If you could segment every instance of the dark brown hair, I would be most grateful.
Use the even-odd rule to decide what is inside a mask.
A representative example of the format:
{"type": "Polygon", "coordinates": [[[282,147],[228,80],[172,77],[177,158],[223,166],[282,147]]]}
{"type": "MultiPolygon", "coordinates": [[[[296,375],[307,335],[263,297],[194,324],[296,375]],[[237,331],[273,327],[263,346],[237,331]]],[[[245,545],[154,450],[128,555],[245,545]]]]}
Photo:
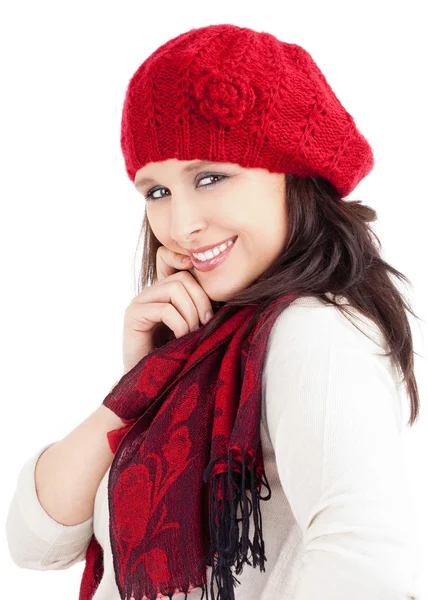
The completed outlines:
{"type": "MultiPolygon", "coordinates": [[[[349,304],[374,322],[385,336],[390,350],[385,356],[391,356],[396,367],[400,369],[410,400],[411,411],[408,424],[413,425],[419,415],[419,395],[414,373],[413,342],[406,310],[418,319],[406,300],[391,280],[391,274],[405,283],[410,283],[408,278],[380,257],[381,242],[368,223],[377,220],[377,213],[359,200],[347,201],[341,199],[335,187],[323,177],[299,177],[289,173],[285,177],[286,188],[287,238],[282,254],[253,282],[246,288],[227,300],[228,307],[218,317],[215,309],[227,303],[212,301],[214,316],[205,327],[203,339],[240,307],[247,305],[257,305],[258,309],[251,322],[250,327],[274,298],[298,291],[298,296],[316,296],[325,303],[334,305],[345,314],[347,305],[337,303],[331,296],[344,296],[349,304]]],[[[145,213],[140,235],[143,239],[143,250],[138,292],[156,282],[156,251],[162,243],[154,236],[145,213]]],[[[170,340],[175,336],[168,330],[170,340]]]]}

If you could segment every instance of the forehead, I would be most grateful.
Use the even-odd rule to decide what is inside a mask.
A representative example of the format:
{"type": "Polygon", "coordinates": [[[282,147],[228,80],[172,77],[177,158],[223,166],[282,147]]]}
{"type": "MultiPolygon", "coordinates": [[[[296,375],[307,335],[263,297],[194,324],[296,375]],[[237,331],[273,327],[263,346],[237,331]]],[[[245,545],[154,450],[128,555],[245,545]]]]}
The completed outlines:
{"type": "Polygon", "coordinates": [[[186,174],[204,167],[216,168],[226,165],[231,165],[231,163],[225,162],[214,162],[207,160],[201,160],[199,159],[190,161],[174,159],[169,159],[157,162],[149,163],[136,172],[134,183],[136,187],[155,182],[156,175],[161,175],[162,172],[175,170],[178,173],[186,174]]]}

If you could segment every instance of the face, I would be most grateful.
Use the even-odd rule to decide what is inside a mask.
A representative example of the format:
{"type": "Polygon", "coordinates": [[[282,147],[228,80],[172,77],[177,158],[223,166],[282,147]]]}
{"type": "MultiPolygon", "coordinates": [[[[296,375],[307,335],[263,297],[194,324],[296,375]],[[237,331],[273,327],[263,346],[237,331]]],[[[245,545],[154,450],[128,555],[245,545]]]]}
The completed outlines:
{"type": "Polygon", "coordinates": [[[178,253],[188,255],[192,258],[193,266],[190,271],[212,301],[226,301],[234,294],[246,288],[265,271],[282,252],[286,240],[285,175],[270,172],[265,169],[248,169],[234,163],[199,161],[201,160],[181,161],[174,159],[149,163],[137,171],[134,182],[137,189],[145,198],[147,218],[154,234],[161,244],[178,253]],[[202,247],[218,245],[219,249],[215,250],[210,260],[203,262],[191,253],[202,247]],[[221,244],[230,240],[235,243],[225,250],[221,244]]]}

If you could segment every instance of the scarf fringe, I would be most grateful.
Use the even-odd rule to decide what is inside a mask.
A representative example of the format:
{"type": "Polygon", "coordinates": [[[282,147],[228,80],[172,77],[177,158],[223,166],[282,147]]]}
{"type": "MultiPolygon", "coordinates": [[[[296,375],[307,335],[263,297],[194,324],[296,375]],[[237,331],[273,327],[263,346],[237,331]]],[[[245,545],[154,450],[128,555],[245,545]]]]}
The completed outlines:
{"type": "MultiPolygon", "coordinates": [[[[185,595],[184,600],[187,600],[188,596],[194,589],[201,588],[202,590],[202,595],[200,600],[204,600],[205,594],[208,599],[207,583],[203,583],[196,586],[189,585],[186,589],[175,588],[174,592],[159,592],[149,600],[159,600],[158,594],[160,593],[162,597],[168,597],[169,600],[173,600],[173,597],[178,594],[184,593],[185,595]]],[[[135,598],[131,595],[130,600],[132,600],[135,598]]],[[[144,598],[148,598],[145,595],[144,598]]]]}
{"type": "MultiPolygon", "coordinates": [[[[255,477],[256,459],[249,452],[250,460],[248,465],[245,461],[245,453],[241,450],[238,459],[241,464],[241,472],[237,473],[233,468],[236,458],[229,452],[227,463],[227,471],[212,474],[215,470],[225,466],[225,459],[213,459],[206,467],[204,473],[204,482],[211,480],[209,511],[209,523],[211,544],[209,554],[212,573],[210,584],[211,600],[235,600],[234,586],[240,583],[231,570],[233,566],[237,575],[242,573],[244,563],[255,567],[260,566],[260,571],[265,571],[265,546],[262,534],[262,522],[260,508],[260,500],[270,500],[271,490],[263,468],[259,479],[255,477]],[[249,526],[251,513],[253,515],[254,529],[253,541],[249,541],[249,526]],[[262,484],[268,489],[268,495],[260,496],[262,484]],[[216,598],[214,596],[214,579],[217,583],[218,591],[216,598]],[[238,503],[241,509],[242,518],[237,517],[238,503]],[[242,534],[240,539],[238,522],[242,522],[242,534]],[[251,493],[251,501],[246,494],[247,488],[251,493]],[[251,554],[251,561],[248,555],[248,549],[251,554]]],[[[176,588],[174,592],[164,591],[159,593],[171,600],[176,593],[185,593],[185,600],[190,592],[198,588],[202,589],[201,600],[208,599],[208,582],[195,585],[184,586],[184,589],[176,588]]],[[[157,596],[149,600],[157,600],[157,596]]]]}
{"type": "Polygon", "coordinates": [[[240,484],[236,481],[237,477],[233,467],[234,458],[229,451],[227,462],[227,472],[223,472],[212,475],[214,469],[225,462],[214,459],[209,463],[204,472],[204,480],[206,484],[211,478],[211,486],[209,508],[209,521],[211,545],[209,553],[212,570],[212,575],[210,584],[211,600],[235,600],[234,587],[239,581],[233,574],[231,570],[233,566],[237,575],[241,573],[245,562],[255,568],[260,565],[260,571],[265,571],[265,546],[262,534],[262,522],[260,508],[260,500],[268,500],[271,496],[271,490],[263,469],[260,478],[256,481],[255,475],[256,461],[252,455],[248,466],[245,461],[245,453],[241,450],[240,460],[241,464],[241,480],[240,484]],[[253,514],[254,534],[252,543],[249,539],[249,518],[253,514]],[[250,472],[250,479],[249,486],[252,501],[248,498],[246,492],[248,480],[248,467],[250,472]],[[268,490],[268,495],[263,498],[260,494],[262,483],[268,490]],[[218,586],[217,598],[214,598],[214,577],[218,586]],[[241,508],[242,519],[237,517],[238,502],[241,508]],[[241,538],[239,538],[238,522],[242,522],[241,538]],[[251,553],[251,561],[248,556],[248,548],[251,553]],[[249,512],[249,502],[253,513],[249,512]]]}

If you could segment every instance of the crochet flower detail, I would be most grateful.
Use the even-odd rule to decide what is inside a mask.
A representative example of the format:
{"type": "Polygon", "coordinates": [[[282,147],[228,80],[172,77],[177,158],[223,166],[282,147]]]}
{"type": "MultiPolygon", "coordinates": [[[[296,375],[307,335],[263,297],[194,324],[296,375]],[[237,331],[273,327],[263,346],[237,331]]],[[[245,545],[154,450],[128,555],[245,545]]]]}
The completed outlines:
{"type": "Polygon", "coordinates": [[[255,93],[250,83],[244,79],[238,78],[222,72],[214,72],[194,78],[193,94],[202,115],[209,120],[216,120],[220,123],[226,125],[233,125],[243,120],[245,114],[249,112],[253,108],[255,101],[255,93]]]}

